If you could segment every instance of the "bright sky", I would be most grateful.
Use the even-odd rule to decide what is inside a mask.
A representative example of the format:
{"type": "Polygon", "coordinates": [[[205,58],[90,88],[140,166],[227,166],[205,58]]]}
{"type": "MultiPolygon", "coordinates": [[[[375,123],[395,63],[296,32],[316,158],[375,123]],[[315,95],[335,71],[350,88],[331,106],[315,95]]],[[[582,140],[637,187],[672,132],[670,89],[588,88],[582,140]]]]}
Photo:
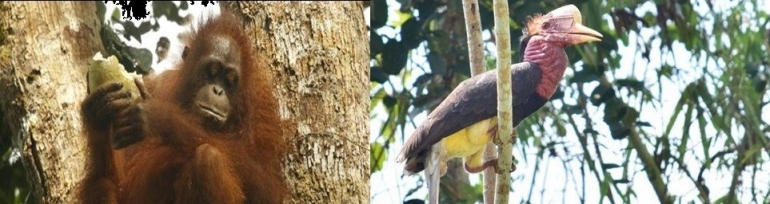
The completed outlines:
{"type": "MultiPolygon", "coordinates": [[[[674,43],[672,52],[656,49],[662,42],[657,39],[652,41],[651,61],[647,62],[637,50],[643,43],[641,39],[648,39],[661,30],[657,28],[643,30],[638,33],[629,33],[629,44],[625,45],[619,40],[619,53],[623,53],[621,68],[615,71],[614,76],[621,78],[632,76],[644,81],[655,97],[662,100],[658,103],[642,107],[644,111],[638,120],[650,122],[652,126],[643,129],[654,136],[662,135],[677,102],[687,84],[696,80],[703,75],[701,67],[706,67],[710,73],[721,73],[724,62],[707,61],[705,57],[695,58],[687,51],[682,43],[674,43]],[[674,81],[662,80],[660,84],[653,84],[657,77],[653,70],[662,64],[669,64],[679,68],[684,74],[674,81]],[[662,87],[662,93],[658,94],[657,90],[662,87]]],[[[580,163],[576,156],[566,157],[564,151],[559,151],[560,158],[546,157],[541,163],[540,170],[534,177],[537,148],[532,148],[531,142],[525,153],[521,151],[521,143],[515,146],[514,154],[519,160],[517,171],[512,174],[513,180],[510,203],[520,203],[532,193],[533,203],[559,203],[580,201],[578,191],[581,187],[580,163]],[[529,186],[534,181],[535,186],[529,186]]],[[[424,199],[427,195],[427,188],[423,187],[408,198],[404,198],[407,192],[418,185],[418,176],[403,177],[403,165],[394,161],[403,144],[402,135],[397,133],[395,143],[391,145],[383,169],[371,175],[371,187],[370,196],[372,203],[399,203],[413,198],[424,199]]],[[[601,133],[598,139],[603,148],[601,153],[605,163],[621,164],[624,160],[624,151],[627,146],[627,140],[614,140],[609,137],[608,128],[603,122],[595,122],[593,127],[601,133]]],[[[657,198],[641,164],[631,163],[629,169],[631,183],[618,185],[623,191],[630,185],[634,186],[636,195],[633,201],[639,202],[657,198]]],[[[697,200],[698,193],[691,181],[683,174],[676,171],[669,170],[664,173],[670,176],[668,186],[671,193],[681,197],[685,200],[697,200]]],[[[711,192],[712,201],[726,194],[729,188],[731,169],[724,171],[713,170],[704,172],[704,177],[711,192]]],[[[690,131],[695,136],[690,138],[687,147],[693,147],[686,158],[688,169],[697,172],[704,154],[700,146],[699,130],[695,124],[690,131]]],[[[374,110],[377,115],[370,120],[370,142],[375,142],[383,123],[387,118],[384,106],[380,105],[374,110]]],[[[598,203],[599,184],[594,176],[586,168],[586,203],[598,203]]],[[[568,128],[567,136],[554,141],[564,143],[569,149],[572,156],[583,152],[572,129],[568,128]]],[[[408,67],[417,64],[424,67],[430,67],[425,58],[426,51],[424,42],[420,48],[412,51],[408,67]]],[[[594,121],[601,121],[603,116],[603,107],[598,108],[589,106],[587,112],[594,121]]],[[[675,122],[670,137],[679,139],[682,134],[682,118],[675,122]]],[[[648,11],[656,14],[653,2],[645,2],[636,13],[641,16],[648,11]]],[[[770,176],[757,174],[754,178],[758,186],[770,186],[770,176]]],[[[719,12],[738,5],[737,1],[726,2],[720,0],[721,5],[714,8],[719,12]]],[[[377,31],[392,37],[396,36],[397,30],[386,26],[377,31]]],[[[713,141],[711,155],[717,149],[723,148],[724,141],[713,141]]],[[[395,0],[387,0],[392,14],[400,5],[395,0]]],[[[625,98],[637,111],[639,106],[637,97],[625,98]]],[[[608,170],[616,179],[623,175],[622,168],[608,170]]],[[[709,10],[702,1],[694,9],[703,14],[709,10]]],[[[576,104],[575,97],[569,97],[572,91],[566,91],[565,102],[569,104],[576,104]]],[[[595,82],[584,85],[584,91],[589,93],[599,84],[595,82]]],[[[582,63],[578,63],[572,68],[568,68],[565,76],[571,76],[574,69],[580,69],[582,63]]],[[[749,187],[747,180],[752,178],[751,174],[743,173],[744,189],[749,187]]],[[[480,182],[480,174],[470,174],[472,184],[480,182]]],[[[494,56],[494,46],[487,42],[487,54],[494,56]]],[[[423,112],[413,120],[418,124],[427,116],[423,112]]],[[[769,5],[766,1],[757,5],[770,13],[769,5]]],[[[405,133],[408,137],[414,131],[414,127],[407,125],[405,133]]],[[[750,201],[750,195],[743,194],[742,201],[750,201]]],[[[423,75],[416,67],[412,76],[423,75]]],[[[762,115],[763,121],[770,121],[770,115],[762,115]]],[[[576,119],[579,127],[584,127],[583,120],[576,119]]],[[[714,20],[705,20],[704,25],[712,25],[714,20]]],[[[555,135],[555,131],[547,130],[545,135],[555,135]]],[[[393,76],[389,80],[399,82],[400,78],[393,76]]],[[[707,126],[707,133],[714,133],[714,129],[707,126]]],[[[625,96],[627,91],[620,91],[618,96],[625,96]]],[[[543,143],[550,142],[549,138],[541,138],[543,143]]],[[[553,106],[562,107],[561,102],[557,101],[553,106]]],[[[410,85],[416,77],[412,77],[406,84],[410,85]]],[[[489,32],[484,32],[485,40],[489,38],[489,32]]],[[[605,15],[603,20],[610,21],[609,16],[605,15]]],[[[768,113],[770,109],[766,106],[763,112],[768,113]]],[[[401,90],[398,84],[394,84],[396,89],[401,90]]],[[[592,157],[596,158],[596,153],[591,152],[592,157]]],[[[608,74],[610,81],[615,79],[608,74]]],[[[761,154],[766,160],[768,155],[761,154]]],[[[728,36],[722,36],[728,42],[728,36]]],[[[545,126],[552,125],[546,121],[545,126]]],[[[368,9],[365,14],[368,19],[368,9]]],[[[766,101],[770,96],[764,96],[766,101]]],[[[564,80],[560,83],[565,86],[564,80]]]]}

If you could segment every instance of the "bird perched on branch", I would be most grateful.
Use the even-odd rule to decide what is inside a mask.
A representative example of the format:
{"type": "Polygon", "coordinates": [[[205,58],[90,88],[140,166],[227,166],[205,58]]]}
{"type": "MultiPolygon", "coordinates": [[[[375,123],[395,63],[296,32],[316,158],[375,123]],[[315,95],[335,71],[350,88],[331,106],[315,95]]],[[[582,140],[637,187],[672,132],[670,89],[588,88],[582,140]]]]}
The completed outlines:
{"type": "MultiPolygon", "coordinates": [[[[434,144],[439,143],[440,166],[440,174],[444,175],[446,171],[446,160],[455,157],[463,157],[465,162],[464,168],[471,173],[478,173],[489,167],[497,168],[497,159],[483,161],[484,149],[489,140],[496,136],[497,126],[497,70],[491,70],[468,79],[457,86],[450,94],[417,128],[407,141],[398,158],[398,162],[406,161],[405,169],[410,175],[424,170],[426,166],[425,160],[434,144]]],[[[586,42],[600,41],[601,34],[581,24],[582,18],[580,11],[573,5],[567,5],[552,11],[545,15],[536,15],[529,18],[520,44],[521,62],[511,65],[513,127],[517,126],[521,120],[533,113],[546,103],[554,93],[564,73],[568,63],[565,47],[586,42]]]]}

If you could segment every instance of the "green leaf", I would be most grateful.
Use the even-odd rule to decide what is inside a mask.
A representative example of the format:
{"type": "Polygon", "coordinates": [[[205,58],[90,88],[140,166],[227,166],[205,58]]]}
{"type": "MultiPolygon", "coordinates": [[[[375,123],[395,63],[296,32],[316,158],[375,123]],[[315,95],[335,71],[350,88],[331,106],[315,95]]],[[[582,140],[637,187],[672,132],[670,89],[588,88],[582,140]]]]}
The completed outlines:
{"type": "Polygon", "coordinates": [[[673,126],[681,111],[684,104],[688,102],[689,95],[693,94],[693,84],[689,84],[685,89],[682,94],[674,109],[673,113],[669,119],[668,124],[664,133],[662,137],[668,137],[673,126]]]}
{"type": "Polygon", "coordinates": [[[562,137],[566,136],[566,129],[562,121],[560,120],[553,120],[555,121],[554,124],[556,126],[557,130],[557,135],[562,137]]]}
{"type": "Polygon", "coordinates": [[[627,88],[632,91],[638,91],[643,90],[645,89],[645,85],[644,82],[638,80],[633,78],[629,78],[625,79],[621,79],[617,80],[616,81],[617,86],[627,88]]]}
{"type": "Polygon", "coordinates": [[[385,72],[386,73],[392,75],[398,75],[401,71],[406,65],[408,57],[409,50],[405,47],[403,43],[394,39],[390,39],[384,46],[382,57],[382,66],[385,72]]]}
{"type": "Polygon", "coordinates": [[[626,184],[631,182],[626,178],[621,178],[623,179],[618,179],[613,181],[614,183],[619,184],[626,184]]]}
{"type": "MultiPolygon", "coordinates": [[[[616,97],[615,92],[611,85],[607,84],[601,84],[595,88],[589,96],[592,105],[597,106],[608,101],[612,101],[617,98],[616,97]]],[[[615,108],[610,108],[613,109],[617,109],[615,108]]]]}
{"type": "Polygon", "coordinates": [[[386,73],[384,71],[381,66],[372,66],[374,67],[370,67],[370,80],[371,82],[375,82],[381,84],[382,84],[386,83],[389,79],[389,75],[386,73]]]}
{"type": "Polygon", "coordinates": [[[609,196],[610,186],[610,182],[614,180],[611,175],[607,172],[605,172],[604,175],[604,179],[602,179],[600,187],[600,197],[603,198],[609,196]]]}
{"type": "Polygon", "coordinates": [[[387,97],[387,95],[383,87],[380,87],[375,94],[373,94],[370,98],[370,112],[372,112],[377,105],[381,102],[382,102],[385,97],[387,97]]]}
{"type": "Polygon", "coordinates": [[[408,49],[413,49],[417,47],[423,40],[422,32],[422,25],[415,18],[411,17],[402,25],[401,30],[401,41],[403,41],[408,49]]]}
{"type": "Polygon", "coordinates": [[[620,165],[612,163],[605,163],[601,165],[603,169],[607,170],[615,168],[617,168],[621,167],[620,165]]]}
{"type": "Polygon", "coordinates": [[[431,69],[431,73],[434,74],[442,75],[446,73],[447,72],[446,61],[443,56],[435,52],[431,52],[427,55],[427,59],[431,69]]]}
{"type": "Polygon", "coordinates": [[[413,17],[411,12],[401,12],[400,10],[396,10],[395,12],[396,16],[397,17],[390,21],[390,25],[394,27],[395,28],[401,28],[404,24],[406,22],[413,17]]]}
{"type": "Polygon", "coordinates": [[[373,2],[371,9],[370,7],[371,24],[370,24],[373,30],[381,27],[384,26],[387,21],[388,17],[388,6],[386,0],[373,0],[372,4],[373,2]]]}
{"type": "Polygon", "coordinates": [[[370,47],[370,58],[374,59],[376,55],[382,53],[384,48],[384,43],[382,39],[382,36],[378,35],[378,33],[373,30],[370,30],[370,39],[369,43],[370,47]]]}
{"type": "Polygon", "coordinates": [[[569,84],[576,83],[585,83],[593,81],[597,81],[598,79],[599,74],[596,69],[588,69],[586,65],[582,70],[575,72],[575,73],[572,77],[568,79],[569,84]]]}
{"type": "Polygon", "coordinates": [[[370,144],[370,173],[373,173],[378,171],[382,169],[384,163],[387,157],[387,155],[385,151],[385,148],[379,143],[375,142],[370,144]]]}
{"type": "Polygon", "coordinates": [[[563,109],[564,113],[572,115],[578,114],[582,114],[584,110],[583,108],[576,105],[572,105],[566,104],[562,106],[562,111],[563,109]]]}
{"type": "Polygon", "coordinates": [[[635,124],[637,119],[638,119],[639,113],[636,109],[633,108],[626,105],[622,121],[623,121],[624,125],[631,127],[632,126],[635,124]]]}

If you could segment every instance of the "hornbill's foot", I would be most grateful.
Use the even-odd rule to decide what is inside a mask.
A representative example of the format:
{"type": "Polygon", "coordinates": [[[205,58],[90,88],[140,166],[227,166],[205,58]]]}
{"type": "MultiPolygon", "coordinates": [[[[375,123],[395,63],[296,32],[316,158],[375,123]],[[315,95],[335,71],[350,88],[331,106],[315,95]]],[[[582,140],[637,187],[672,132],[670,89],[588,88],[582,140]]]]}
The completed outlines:
{"type": "Polygon", "coordinates": [[[499,138],[497,133],[498,129],[498,127],[499,126],[495,125],[488,130],[488,134],[492,137],[493,143],[498,146],[499,146],[503,143],[502,142],[499,138]]]}
{"type": "MultiPolygon", "coordinates": [[[[502,169],[499,169],[497,163],[495,159],[495,163],[494,167],[495,171],[497,174],[500,174],[505,173],[500,170],[502,169]]],[[[515,163],[511,163],[511,168],[509,172],[507,173],[511,173],[515,171],[517,167],[516,167],[515,163]]]]}
{"type": "MultiPolygon", "coordinates": [[[[491,135],[493,143],[498,146],[502,145],[503,143],[499,137],[497,133],[498,131],[498,126],[494,126],[488,130],[488,134],[491,135]]],[[[512,137],[515,135],[512,133],[511,134],[512,140],[516,138],[512,137]]]]}
{"type": "MultiPolygon", "coordinates": [[[[515,162],[516,161],[515,156],[512,155],[511,168],[512,169],[508,172],[510,173],[514,172],[517,168],[515,162]]],[[[502,173],[498,168],[497,170],[497,165],[495,165],[496,171],[498,173],[502,173]]]]}
{"type": "MultiPolygon", "coordinates": [[[[484,162],[484,164],[480,166],[474,167],[469,166],[467,162],[464,165],[465,170],[470,173],[479,173],[483,171],[488,168],[492,168],[494,169],[496,173],[501,174],[500,170],[497,165],[498,159],[494,159],[484,162]]],[[[513,172],[516,170],[516,166],[513,162],[511,165],[511,169],[509,173],[513,172]]]]}
{"type": "MultiPolygon", "coordinates": [[[[510,173],[514,172],[517,168],[517,167],[515,163],[511,163],[511,170],[508,172],[510,173]]],[[[500,172],[498,169],[496,172],[500,173],[500,172]]]]}

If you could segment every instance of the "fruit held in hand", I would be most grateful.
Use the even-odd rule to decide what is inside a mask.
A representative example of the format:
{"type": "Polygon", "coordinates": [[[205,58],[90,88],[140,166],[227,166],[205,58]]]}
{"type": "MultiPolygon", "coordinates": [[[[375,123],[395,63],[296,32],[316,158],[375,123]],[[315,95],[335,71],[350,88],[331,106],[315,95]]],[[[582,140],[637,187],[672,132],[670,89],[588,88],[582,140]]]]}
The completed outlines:
{"type": "Polygon", "coordinates": [[[120,64],[115,56],[111,56],[107,58],[104,58],[101,53],[97,53],[93,58],[89,65],[88,80],[88,92],[90,93],[99,86],[106,83],[116,81],[122,83],[124,87],[132,92],[132,98],[136,99],[140,96],[139,91],[134,81],[135,75],[129,74],[121,64],[120,64]]]}

